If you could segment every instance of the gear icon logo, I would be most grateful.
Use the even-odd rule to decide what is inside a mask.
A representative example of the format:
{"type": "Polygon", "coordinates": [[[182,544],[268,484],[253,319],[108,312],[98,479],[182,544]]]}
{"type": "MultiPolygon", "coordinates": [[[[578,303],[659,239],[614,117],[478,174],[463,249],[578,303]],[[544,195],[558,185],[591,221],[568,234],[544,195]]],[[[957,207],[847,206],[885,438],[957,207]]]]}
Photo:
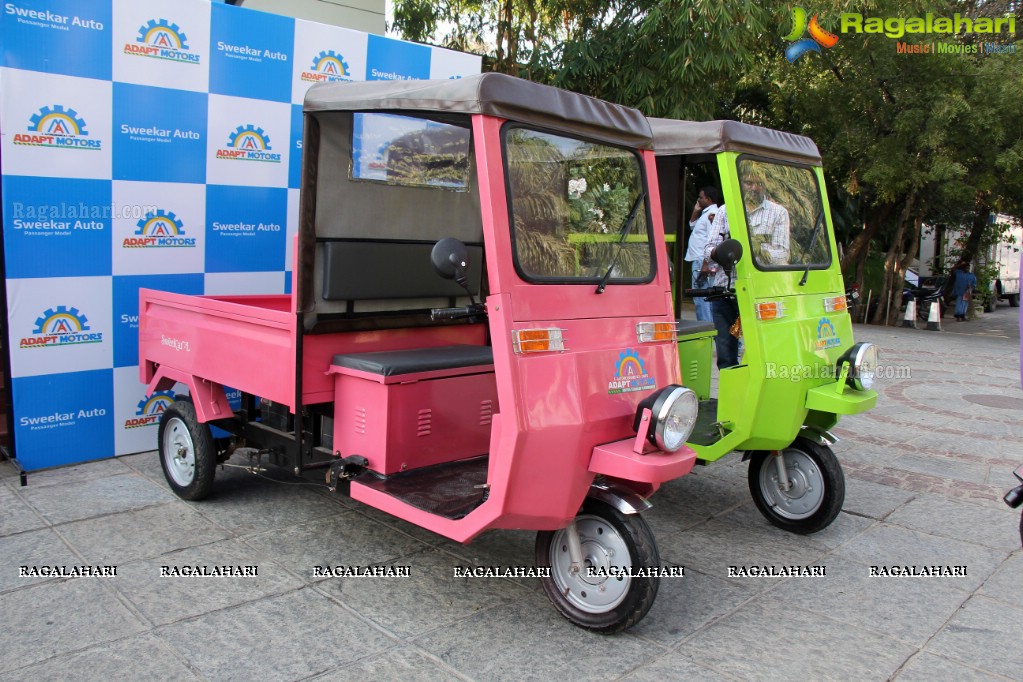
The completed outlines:
{"type": "Polygon", "coordinates": [[[56,310],[52,308],[46,310],[35,322],[36,326],[32,334],[71,334],[90,330],[87,317],[76,308],[68,308],[64,306],[57,306],[56,310]]]}
{"type": "Polygon", "coordinates": [[[152,396],[143,399],[138,402],[136,416],[160,416],[174,401],[174,396],[172,390],[155,392],[152,396]]]}
{"type": "Polygon", "coordinates": [[[160,209],[147,213],[145,217],[137,222],[137,229],[134,236],[145,237],[166,237],[183,236],[185,232],[183,223],[174,213],[160,209]]]}
{"type": "Polygon", "coordinates": [[[238,126],[234,133],[229,136],[228,145],[230,148],[250,151],[271,151],[270,139],[263,129],[250,124],[243,126],[238,126]]]}
{"type": "Polygon", "coordinates": [[[62,105],[54,105],[41,108],[38,113],[31,117],[28,129],[31,132],[60,137],[69,137],[88,136],[85,122],[74,109],[67,109],[62,105]]]}
{"type": "Polygon", "coordinates": [[[157,20],[150,20],[144,25],[140,27],[135,41],[141,43],[155,47],[174,50],[188,51],[187,36],[178,25],[161,18],[157,20]]]}
{"type": "Polygon", "coordinates": [[[350,73],[348,65],[342,56],[334,50],[329,51],[322,51],[313,59],[312,66],[312,70],[339,80],[350,78],[350,73]]]}

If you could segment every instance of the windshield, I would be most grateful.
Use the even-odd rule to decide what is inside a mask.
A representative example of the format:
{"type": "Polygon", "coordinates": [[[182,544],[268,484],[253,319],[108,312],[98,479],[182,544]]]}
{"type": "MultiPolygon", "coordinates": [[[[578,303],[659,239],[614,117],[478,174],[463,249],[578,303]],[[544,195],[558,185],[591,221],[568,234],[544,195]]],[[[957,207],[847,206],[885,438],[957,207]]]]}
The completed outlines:
{"type": "Polygon", "coordinates": [[[760,269],[820,269],[830,266],[827,226],[816,176],[810,168],[743,158],[738,163],[740,185],[754,264],[760,269]]]}
{"type": "Polygon", "coordinates": [[[513,239],[518,270],[525,279],[535,281],[601,281],[610,269],[609,282],[649,282],[653,272],[653,257],[646,203],[640,196],[644,193],[643,178],[637,154],[629,150],[516,127],[507,127],[504,135],[513,239]],[[630,213],[638,205],[634,218],[626,231],[630,213]]]}

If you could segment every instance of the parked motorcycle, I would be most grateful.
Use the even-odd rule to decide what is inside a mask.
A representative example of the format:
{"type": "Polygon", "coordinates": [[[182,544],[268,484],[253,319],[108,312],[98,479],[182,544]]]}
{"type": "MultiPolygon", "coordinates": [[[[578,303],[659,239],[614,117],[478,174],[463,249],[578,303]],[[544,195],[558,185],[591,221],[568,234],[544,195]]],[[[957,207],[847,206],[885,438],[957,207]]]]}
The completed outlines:
{"type": "MultiPolygon", "coordinates": [[[[1023,465],[1019,465],[1014,472],[1015,477],[1019,480],[1021,484],[1008,492],[1003,498],[1007,505],[1014,509],[1019,508],[1023,503],[1023,465]]],[[[1020,524],[1021,545],[1023,545],[1023,515],[1021,515],[1020,524]]]]}

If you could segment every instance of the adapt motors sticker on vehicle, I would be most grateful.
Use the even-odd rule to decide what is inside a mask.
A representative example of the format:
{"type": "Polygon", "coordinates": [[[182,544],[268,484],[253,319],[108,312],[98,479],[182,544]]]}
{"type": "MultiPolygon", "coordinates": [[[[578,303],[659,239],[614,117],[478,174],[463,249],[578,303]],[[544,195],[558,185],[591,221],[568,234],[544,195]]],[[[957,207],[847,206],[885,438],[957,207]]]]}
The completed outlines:
{"type": "Polygon", "coordinates": [[[656,387],[656,379],[648,375],[644,362],[633,349],[628,349],[620,354],[616,364],[615,375],[608,383],[608,394],[616,394],[652,390],[656,387]]]}

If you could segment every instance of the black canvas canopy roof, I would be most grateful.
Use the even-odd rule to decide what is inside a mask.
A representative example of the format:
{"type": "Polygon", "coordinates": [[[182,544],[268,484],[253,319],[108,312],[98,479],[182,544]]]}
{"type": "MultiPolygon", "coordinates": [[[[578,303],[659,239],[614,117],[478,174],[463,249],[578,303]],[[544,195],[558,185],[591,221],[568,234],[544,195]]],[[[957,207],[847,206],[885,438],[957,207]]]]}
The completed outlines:
{"type": "Polygon", "coordinates": [[[305,111],[310,113],[333,111],[408,111],[484,114],[629,147],[649,149],[653,146],[650,127],[645,117],[637,110],[583,95],[497,73],[485,73],[457,79],[437,80],[369,81],[345,83],[318,84],[309,89],[305,99],[305,111]]]}
{"type": "Polygon", "coordinates": [[[807,137],[729,120],[697,122],[666,119],[650,118],[649,122],[654,136],[654,148],[657,155],[675,155],[708,154],[728,151],[765,154],[786,159],[820,164],[821,157],[816,144],[807,137]]]}

